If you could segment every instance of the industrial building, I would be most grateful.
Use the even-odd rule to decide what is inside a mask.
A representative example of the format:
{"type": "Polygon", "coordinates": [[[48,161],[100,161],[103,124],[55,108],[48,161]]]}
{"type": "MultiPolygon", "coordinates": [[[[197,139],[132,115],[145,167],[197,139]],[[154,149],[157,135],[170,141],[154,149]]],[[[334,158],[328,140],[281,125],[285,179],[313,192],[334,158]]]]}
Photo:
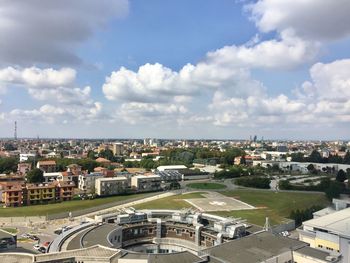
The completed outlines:
{"type": "Polygon", "coordinates": [[[310,247],[318,249],[324,251],[332,252],[333,256],[342,255],[342,257],[348,259],[348,261],[342,261],[348,263],[350,262],[350,208],[346,208],[338,211],[330,209],[324,210],[325,215],[321,215],[318,212],[318,216],[313,219],[303,222],[302,228],[298,229],[299,235],[299,239],[309,244],[310,247]]]}

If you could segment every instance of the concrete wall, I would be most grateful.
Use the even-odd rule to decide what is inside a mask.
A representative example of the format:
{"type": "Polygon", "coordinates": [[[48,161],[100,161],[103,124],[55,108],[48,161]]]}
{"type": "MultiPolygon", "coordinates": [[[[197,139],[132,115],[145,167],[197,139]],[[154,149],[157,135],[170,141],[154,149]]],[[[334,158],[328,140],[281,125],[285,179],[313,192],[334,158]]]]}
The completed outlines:
{"type": "Polygon", "coordinates": [[[122,245],[122,227],[117,227],[116,229],[109,233],[107,238],[112,245],[116,248],[120,248],[122,245]]]}
{"type": "Polygon", "coordinates": [[[30,216],[26,217],[0,217],[0,226],[10,224],[24,224],[39,223],[46,222],[46,216],[30,216]]]}

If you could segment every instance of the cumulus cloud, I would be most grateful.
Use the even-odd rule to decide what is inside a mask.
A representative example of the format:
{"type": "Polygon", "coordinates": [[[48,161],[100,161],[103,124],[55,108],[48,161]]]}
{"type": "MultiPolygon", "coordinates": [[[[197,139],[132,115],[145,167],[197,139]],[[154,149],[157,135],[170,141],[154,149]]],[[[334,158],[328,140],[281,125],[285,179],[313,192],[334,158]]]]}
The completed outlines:
{"type": "Polygon", "coordinates": [[[294,99],[283,94],[276,96],[269,96],[267,93],[262,96],[250,96],[246,98],[232,97],[220,91],[216,92],[213,96],[212,102],[209,106],[210,115],[213,116],[214,124],[220,126],[233,126],[235,125],[244,127],[251,126],[265,126],[268,124],[272,124],[276,125],[281,124],[285,127],[296,124],[318,124],[335,125],[338,123],[348,122],[350,118],[350,59],[344,59],[335,61],[327,64],[321,63],[314,64],[310,69],[310,73],[311,81],[305,81],[299,89],[294,93],[298,95],[294,99]]]}
{"type": "Polygon", "coordinates": [[[124,17],[128,12],[128,0],[76,0],[72,1],[68,0],[48,0],[44,1],[38,0],[2,0],[0,3],[0,63],[6,63],[20,65],[32,65],[37,63],[52,64],[78,64],[82,60],[74,53],[77,45],[89,39],[93,34],[96,29],[104,27],[110,19],[124,17]]]}
{"type": "Polygon", "coordinates": [[[319,0],[285,0],[281,1],[277,0],[260,0],[255,3],[246,6],[246,9],[251,13],[251,17],[260,31],[265,32],[276,31],[280,32],[291,29],[296,33],[296,35],[305,39],[318,40],[330,40],[342,38],[350,35],[350,29],[348,25],[350,24],[350,2],[347,0],[322,0],[321,4],[319,0]]]}
{"type": "Polygon", "coordinates": [[[53,123],[67,123],[71,121],[83,121],[86,123],[93,121],[99,120],[105,116],[102,110],[102,104],[98,102],[94,102],[89,108],[83,105],[71,105],[71,107],[64,107],[56,105],[46,104],[37,109],[26,110],[20,109],[14,109],[7,114],[6,116],[11,119],[21,120],[25,120],[36,123],[36,122],[53,123]]]}
{"type": "Polygon", "coordinates": [[[25,68],[21,69],[21,68],[8,67],[6,68],[0,69],[0,82],[7,83],[29,86],[32,88],[40,88],[44,87],[47,88],[59,86],[70,85],[74,82],[76,75],[76,71],[71,68],[62,68],[58,70],[55,70],[51,68],[42,69],[35,67],[25,68]]]}
{"type": "Polygon", "coordinates": [[[133,124],[140,122],[147,122],[150,124],[156,120],[157,122],[162,121],[172,121],[188,112],[187,108],[181,105],[171,104],[167,104],[151,103],[153,104],[146,103],[142,103],[133,102],[127,103],[122,104],[120,109],[117,114],[122,117],[126,122],[133,124]]]}
{"type": "Polygon", "coordinates": [[[46,103],[38,109],[22,110],[24,109],[14,109],[7,116],[19,119],[26,119],[46,121],[52,123],[56,121],[69,120],[95,120],[99,117],[106,116],[102,109],[102,104],[91,99],[91,87],[88,86],[81,88],[76,84],[76,71],[71,68],[54,69],[50,68],[41,69],[36,67],[26,68],[18,68],[8,67],[0,70],[0,85],[7,89],[12,88],[21,88],[27,90],[29,95],[35,100],[44,102],[46,103]]]}
{"type": "Polygon", "coordinates": [[[285,30],[280,35],[280,39],[273,39],[253,44],[255,45],[227,46],[222,48],[214,52],[208,52],[208,59],[215,63],[224,64],[237,67],[259,68],[280,69],[292,69],[304,64],[315,59],[320,46],[319,44],[311,41],[307,41],[295,36],[293,30],[285,30]]]}
{"type": "Polygon", "coordinates": [[[302,91],[297,94],[304,95],[308,97],[316,97],[324,99],[342,100],[346,100],[350,99],[350,59],[342,59],[327,64],[323,63],[317,63],[311,67],[310,71],[311,81],[307,81],[303,83],[302,87],[302,91]]]}
{"type": "Polygon", "coordinates": [[[24,68],[18,68],[8,67],[0,70],[0,84],[5,87],[12,85],[22,87],[28,90],[28,92],[34,99],[44,101],[55,101],[66,104],[74,103],[81,104],[92,104],[90,97],[91,88],[89,86],[82,88],[77,87],[75,83],[76,75],[76,71],[71,68],[63,68],[56,70],[51,68],[41,69],[36,67],[24,68]]]}

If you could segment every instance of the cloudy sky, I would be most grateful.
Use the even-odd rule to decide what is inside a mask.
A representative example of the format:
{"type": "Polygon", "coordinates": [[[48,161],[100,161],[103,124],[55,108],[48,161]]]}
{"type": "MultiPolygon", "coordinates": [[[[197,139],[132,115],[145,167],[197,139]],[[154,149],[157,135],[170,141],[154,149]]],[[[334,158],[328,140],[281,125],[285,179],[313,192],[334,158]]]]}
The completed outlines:
{"type": "Polygon", "coordinates": [[[236,0],[73,0],[1,0],[0,8],[0,137],[13,137],[14,121],[18,122],[18,137],[135,138],[153,137],[162,138],[212,138],[245,139],[254,134],[272,139],[350,139],[350,0],[258,0],[254,1],[236,0]]]}

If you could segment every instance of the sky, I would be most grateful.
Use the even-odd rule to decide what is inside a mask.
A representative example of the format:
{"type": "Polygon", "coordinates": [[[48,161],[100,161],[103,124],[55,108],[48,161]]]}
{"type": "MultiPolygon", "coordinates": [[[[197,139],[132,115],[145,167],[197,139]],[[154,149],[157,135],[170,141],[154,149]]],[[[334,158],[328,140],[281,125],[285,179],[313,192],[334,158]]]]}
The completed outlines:
{"type": "Polygon", "coordinates": [[[314,139],[319,140],[350,139],[350,1],[346,0],[177,0],[74,0],[25,0],[0,0],[0,137],[14,137],[14,121],[17,121],[18,137],[77,138],[143,138],[147,137],[177,139],[247,139],[251,134],[268,139],[314,139]]]}

